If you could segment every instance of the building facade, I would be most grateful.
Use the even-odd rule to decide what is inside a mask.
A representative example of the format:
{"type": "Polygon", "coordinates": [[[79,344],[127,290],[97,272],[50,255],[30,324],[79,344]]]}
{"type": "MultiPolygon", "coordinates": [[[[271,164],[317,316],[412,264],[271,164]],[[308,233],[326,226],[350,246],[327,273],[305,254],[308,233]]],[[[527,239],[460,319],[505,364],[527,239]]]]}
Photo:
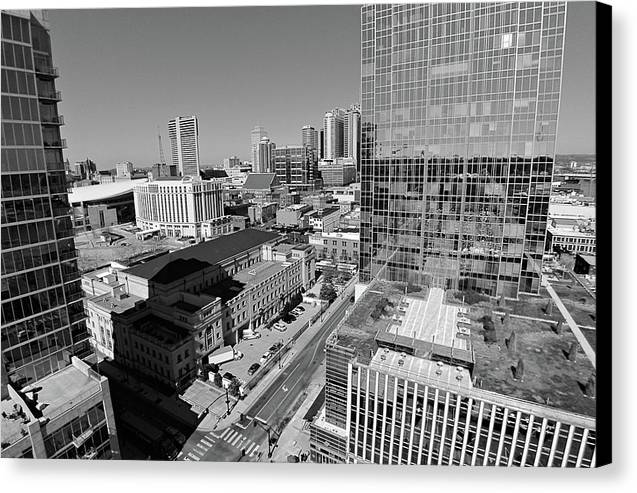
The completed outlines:
{"type": "Polygon", "coordinates": [[[337,262],[358,264],[359,254],[360,236],[358,232],[350,231],[341,231],[337,230],[332,232],[318,232],[309,236],[309,244],[314,246],[316,250],[317,259],[320,260],[330,259],[337,262]]]}
{"type": "Polygon", "coordinates": [[[338,228],[341,214],[339,207],[328,207],[320,210],[314,210],[305,214],[304,216],[308,222],[308,226],[312,228],[316,231],[325,232],[331,232],[338,228]]]}
{"type": "Polygon", "coordinates": [[[343,132],[345,111],[339,108],[337,108],[332,111],[326,113],[323,120],[324,140],[324,150],[322,158],[325,159],[335,159],[343,156],[344,143],[343,132]]]}
{"type": "Polygon", "coordinates": [[[224,157],[223,164],[224,169],[241,167],[242,165],[240,158],[236,156],[230,156],[232,157],[225,158],[224,157]]]}
{"type": "Polygon", "coordinates": [[[451,3],[412,5],[371,5],[362,7],[361,198],[361,282],[367,282],[376,277],[418,283],[479,290],[487,294],[517,297],[518,293],[537,293],[540,285],[540,269],[546,234],[546,223],[552,175],[560,97],[566,6],[561,2],[511,3],[451,3]]]}
{"type": "Polygon", "coordinates": [[[187,236],[198,238],[202,236],[201,226],[203,222],[223,216],[223,193],[221,180],[205,180],[189,177],[185,177],[179,180],[171,179],[153,181],[135,186],[134,193],[135,212],[137,226],[143,230],[152,230],[157,229],[167,236],[174,237],[187,236]]]}
{"type": "Polygon", "coordinates": [[[196,116],[189,116],[185,117],[177,117],[169,121],[168,128],[171,147],[172,163],[177,168],[179,175],[183,177],[187,176],[196,177],[200,177],[199,144],[199,139],[198,120],[196,116]]]}
{"type": "Polygon", "coordinates": [[[59,70],[53,65],[49,27],[41,12],[2,11],[2,155],[1,164],[2,198],[1,237],[2,324],[0,328],[3,366],[2,373],[17,390],[69,365],[69,354],[84,358],[91,352],[82,304],[82,295],[62,153],[66,141],[60,137],[60,126],[63,122],[57,110],[61,95],[54,86],[59,70]]]}

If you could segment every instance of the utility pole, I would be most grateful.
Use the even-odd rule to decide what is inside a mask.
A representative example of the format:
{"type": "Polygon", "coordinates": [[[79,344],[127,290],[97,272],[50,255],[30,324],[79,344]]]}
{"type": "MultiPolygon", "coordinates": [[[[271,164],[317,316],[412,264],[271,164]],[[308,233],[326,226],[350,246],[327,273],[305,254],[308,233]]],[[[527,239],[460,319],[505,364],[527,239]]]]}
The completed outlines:
{"type": "Polygon", "coordinates": [[[268,447],[268,459],[272,458],[272,447],[271,426],[264,420],[260,418],[256,417],[253,420],[253,426],[255,427],[259,426],[263,428],[267,433],[268,447]]]}

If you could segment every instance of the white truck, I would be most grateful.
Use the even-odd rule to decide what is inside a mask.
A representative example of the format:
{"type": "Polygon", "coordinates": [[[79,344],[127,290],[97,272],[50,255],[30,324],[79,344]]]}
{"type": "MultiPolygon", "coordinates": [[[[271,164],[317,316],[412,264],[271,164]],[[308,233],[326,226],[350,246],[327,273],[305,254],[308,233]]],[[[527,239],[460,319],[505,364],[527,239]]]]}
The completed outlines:
{"type": "Polygon", "coordinates": [[[227,346],[220,348],[208,355],[208,364],[214,364],[219,365],[226,362],[240,359],[243,355],[241,352],[237,351],[236,352],[232,346],[227,346]]]}

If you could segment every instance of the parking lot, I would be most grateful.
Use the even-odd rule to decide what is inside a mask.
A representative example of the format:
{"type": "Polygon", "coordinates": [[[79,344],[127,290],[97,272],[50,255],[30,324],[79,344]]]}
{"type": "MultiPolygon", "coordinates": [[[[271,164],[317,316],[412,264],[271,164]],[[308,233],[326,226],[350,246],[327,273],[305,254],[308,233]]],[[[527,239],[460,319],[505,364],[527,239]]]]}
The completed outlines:
{"type": "MultiPolygon", "coordinates": [[[[255,363],[259,363],[262,356],[272,345],[278,342],[284,344],[293,336],[306,326],[314,314],[320,311],[320,306],[303,303],[299,304],[305,311],[295,320],[288,324],[284,324],[286,330],[282,332],[274,328],[270,329],[264,328],[261,329],[261,337],[257,339],[243,340],[233,347],[245,355],[241,359],[224,363],[220,365],[220,373],[229,372],[244,382],[248,381],[253,377],[248,374],[249,367],[255,363]]],[[[283,355],[283,361],[285,361],[285,355],[283,355]]]]}

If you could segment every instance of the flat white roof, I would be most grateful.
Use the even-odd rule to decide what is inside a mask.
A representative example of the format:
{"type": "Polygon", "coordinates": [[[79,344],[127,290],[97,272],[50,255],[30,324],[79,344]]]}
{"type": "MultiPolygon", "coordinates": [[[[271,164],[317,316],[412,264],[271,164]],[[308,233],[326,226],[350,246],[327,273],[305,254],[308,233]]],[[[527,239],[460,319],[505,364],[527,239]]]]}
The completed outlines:
{"type": "Polygon", "coordinates": [[[444,290],[440,288],[430,288],[427,299],[404,297],[400,303],[399,310],[403,309],[404,313],[401,317],[388,327],[387,332],[410,338],[414,338],[422,341],[433,342],[437,344],[465,350],[469,349],[468,338],[456,337],[460,331],[458,327],[458,317],[460,307],[444,304],[444,290]]]}
{"type": "Polygon", "coordinates": [[[148,180],[144,178],[143,179],[127,180],[121,180],[114,182],[73,188],[68,196],[70,204],[78,204],[84,202],[108,199],[116,197],[133,191],[136,185],[146,183],[148,180]]]}

